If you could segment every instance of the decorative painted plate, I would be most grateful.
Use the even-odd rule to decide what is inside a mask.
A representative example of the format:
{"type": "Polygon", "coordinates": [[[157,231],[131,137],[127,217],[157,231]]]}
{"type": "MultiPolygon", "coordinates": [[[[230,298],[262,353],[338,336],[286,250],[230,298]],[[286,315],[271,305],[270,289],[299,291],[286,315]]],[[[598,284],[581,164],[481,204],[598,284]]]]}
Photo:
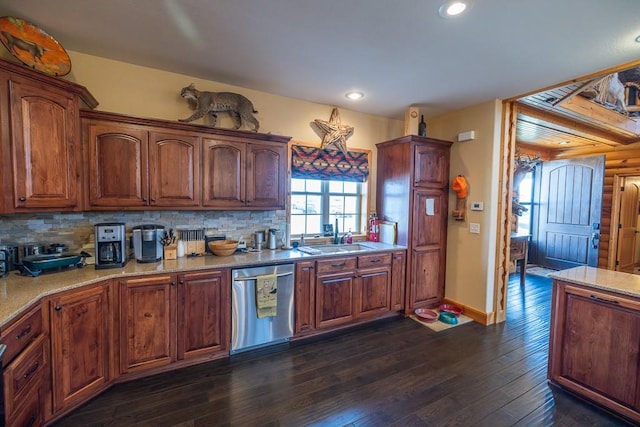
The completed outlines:
{"type": "Polygon", "coordinates": [[[32,24],[20,18],[10,17],[0,17],[0,40],[7,50],[15,57],[23,63],[28,66],[51,75],[59,76],[63,76],[69,73],[71,69],[71,64],[69,56],[63,47],[51,36],[43,30],[32,24]]]}

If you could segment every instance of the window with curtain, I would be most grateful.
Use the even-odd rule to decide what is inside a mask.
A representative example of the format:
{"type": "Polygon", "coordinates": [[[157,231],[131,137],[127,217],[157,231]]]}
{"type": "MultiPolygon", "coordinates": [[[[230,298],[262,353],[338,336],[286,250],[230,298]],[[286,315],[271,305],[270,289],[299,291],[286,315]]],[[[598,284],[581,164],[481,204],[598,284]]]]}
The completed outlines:
{"type": "Polygon", "coordinates": [[[326,224],[335,227],[336,218],[338,221],[338,229],[340,237],[350,230],[355,234],[364,232],[367,201],[367,187],[369,152],[343,152],[296,145],[292,145],[291,211],[291,236],[323,236],[327,230],[326,224]]]}

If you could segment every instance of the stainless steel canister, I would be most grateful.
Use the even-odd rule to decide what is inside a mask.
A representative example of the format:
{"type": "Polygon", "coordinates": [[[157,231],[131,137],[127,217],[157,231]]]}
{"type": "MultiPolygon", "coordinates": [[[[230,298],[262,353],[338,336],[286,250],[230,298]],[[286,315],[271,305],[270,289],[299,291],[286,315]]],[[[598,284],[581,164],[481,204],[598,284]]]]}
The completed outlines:
{"type": "Polygon", "coordinates": [[[45,245],[41,243],[28,243],[23,245],[23,256],[38,255],[44,254],[46,253],[45,249],[45,245]]]}

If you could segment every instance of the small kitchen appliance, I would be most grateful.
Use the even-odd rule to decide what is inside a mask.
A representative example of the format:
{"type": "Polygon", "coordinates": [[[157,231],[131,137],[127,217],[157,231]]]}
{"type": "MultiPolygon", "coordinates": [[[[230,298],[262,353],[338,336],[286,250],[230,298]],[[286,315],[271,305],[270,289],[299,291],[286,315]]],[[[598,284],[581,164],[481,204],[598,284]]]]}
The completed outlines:
{"type": "Polygon", "coordinates": [[[119,268],[124,267],[127,261],[126,250],[125,223],[101,223],[95,225],[94,229],[96,246],[95,269],[119,268]]]}
{"type": "Polygon", "coordinates": [[[133,228],[132,239],[134,250],[134,255],[138,263],[146,263],[157,262],[161,260],[163,255],[163,247],[161,243],[162,234],[164,230],[164,226],[151,224],[145,224],[133,228]]]}
{"type": "Polygon", "coordinates": [[[278,245],[278,234],[279,230],[277,229],[271,228],[269,229],[268,230],[268,241],[267,239],[269,249],[273,250],[277,249],[278,245]]]}
{"type": "Polygon", "coordinates": [[[0,245],[0,276],[5,275],[10,271],[18,269],[18,265],[20,261],[19,250],[19,246],[15,243],[5,243],[0,245]]]}

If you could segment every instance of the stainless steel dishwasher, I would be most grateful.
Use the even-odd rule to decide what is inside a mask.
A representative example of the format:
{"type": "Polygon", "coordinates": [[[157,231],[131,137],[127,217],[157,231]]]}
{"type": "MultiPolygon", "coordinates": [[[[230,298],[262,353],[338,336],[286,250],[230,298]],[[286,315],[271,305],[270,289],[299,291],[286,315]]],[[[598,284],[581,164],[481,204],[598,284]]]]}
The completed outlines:
{"type": "Polygon", "coordinates": [[[293,334],[294,316],[294,264],[281,264],[279,265],[271,265],[232,270],[232,333],[230,354],[233,354],[258,348],[272,344],[287,342],[293,334]],[[259,276],[275,274],[277,281],[276,316],[259,318],[257,312],[256,289],[256,283],[259,276]]]}

